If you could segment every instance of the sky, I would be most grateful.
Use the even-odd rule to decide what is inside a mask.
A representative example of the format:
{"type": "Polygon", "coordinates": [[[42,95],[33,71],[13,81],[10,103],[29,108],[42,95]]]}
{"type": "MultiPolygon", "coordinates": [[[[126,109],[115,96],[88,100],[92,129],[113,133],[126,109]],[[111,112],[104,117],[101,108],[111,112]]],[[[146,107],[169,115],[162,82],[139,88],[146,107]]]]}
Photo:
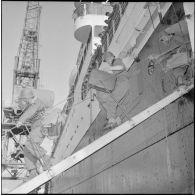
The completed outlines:
{"type": "MultiPolygon", "coordinates": [[[[74,66],[76,66],[76,62],[81,43],[74,38],[74,25],[72,15],[74,8],[73,2],[55,2],[49,1],[47,2],[39,2],[42,7],[40,22],[39,46],[40,69],[40,83],[43,88],[53,90],[55,94],[55,101],[54,105],[66,99],[69,91],[69,86],[68,84],[69,76],[74,66]]],[[[14,58],[17,54],[24,24],[27,1],[2,1],[2,40],[2,95],[3,103],[7,106],[11,102],[12,96],[13,76],[14,58]]],[[[62,108],[66,101],[58,105],[57,107],[62,108]]]]}

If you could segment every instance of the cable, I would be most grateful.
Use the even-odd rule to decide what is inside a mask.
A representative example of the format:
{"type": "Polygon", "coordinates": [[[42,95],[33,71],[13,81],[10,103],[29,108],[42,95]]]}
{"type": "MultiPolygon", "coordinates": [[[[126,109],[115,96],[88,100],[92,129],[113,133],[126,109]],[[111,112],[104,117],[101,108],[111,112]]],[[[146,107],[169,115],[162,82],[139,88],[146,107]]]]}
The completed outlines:
{"type": "MultiPolygon", "coordinates": [[[[155,32],[155,28],[152,16],[149,6],[149,3],[147,7],[148,7],[148,12],[149,10],[150,17],[153,27],[153,28],[155,32]]],[[[158,39],[157,43],[160,55],[162,52],[159,45],[159,41],[158,39]]],[[[155,53],[155,52],[154,51],[154,53],[155,53]]]]}
{"type": "MultiPolygon", "coordinates": [[[[172,3],[173,10],[175,15],[177,19],[177,22],[179,26],[182,36],[184,43],[185,41],[184,34],[182,30],[179,18],[176,12],[174,4],[172,3]]],[[[188,50],[187,45],[185,45],[186,49],[187,52],[188,50]]]]}
{"type": "MultiPolygon", "coordinates": [[[[184,33],[183,33],[179,18],[176,12],[174,4],[172,3],[173,10],[175,15],[177,18],[177,22],[179,26],[182,36],[184,42],[185,42],[184,33]]],[[[151,19],[154,30],[155,30],[154,22],[153,21],[151,12],[149,8],[149,5],[147,6],[150,14],[150,19],[151,19]]],[[[157,43],[160,54],[161,56],[161,52],[162,53],[159,45],[159,41],[157,41],[157,43]]],[[[187,53],[188,49],[187,44],[183,44],[181,45],[185,45],[186,51],[187,53]]],[[[189,57],[188,55],[188,59],[189,61],[189,57]]],[[[169,47],[170,49],[171,44],[169,47]]],[[[186,67],[189,68],[189,67],[190,66],[186,67]]],[[[187,73],[187,68],[186,71],[187,73]]]]}

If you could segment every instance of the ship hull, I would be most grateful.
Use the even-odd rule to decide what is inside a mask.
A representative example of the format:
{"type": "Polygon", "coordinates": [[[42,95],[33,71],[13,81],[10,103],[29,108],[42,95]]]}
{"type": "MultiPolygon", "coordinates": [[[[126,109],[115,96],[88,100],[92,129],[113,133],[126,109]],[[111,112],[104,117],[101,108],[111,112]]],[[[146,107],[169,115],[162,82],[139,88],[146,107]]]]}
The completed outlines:
{"type": "Polygon", "coordinates": [[[193,154],[194,148],[194,123],[188,123],[182,128],[169,132],[168,138],[164,129],[155,129],[143,128],[149,125],[149,121],[145,121],[141,126],[136,128],[132,131],[124,135],[112,143],[106,146],[102,149],[65,172],[58,177],[55,182],[52,182],[52,191],[56,193],[193,193],[194,175],[194,158],[193,154]],[[155,134],[151,132],[157,130],[155,134]]]}
{"type": "MultiPolygon", "coordinates": [[[[167,106],[131,130],[76,165],[51,180],[50,185],[50,191],[54,193],[194,193],[194,109],[193,90],[187,96],[183,96],[167,106]]],[[[159,37],[163,30],[166,30],[167,26],[160,24],[155,30],[140,52],[139,57],[140,61],[132,64],[128,72],[129,76],[129,92],[121,103],[124,111],[119,110],[120,116],[124,122],[172,93],[177,87],[175,78],[171,71],[165,72],[162,65],[156,64],[153,74],[148,73],[149,56],[154,54],[159,55],[178,46],[178,42],[173,42],[169,46],[159,41],[159,37]]],[[[106,113],[101,111],[77,146],[73,153],[83,148],[95,140],[109,132],[102,129],[106,121],[106,113]]],[[[189,42],[189,34],[183,37],[184,42],[189,42]]],[[[181,23],[181,27],[187,28],[186,22],[181,23]]],[[[129,41],[124,38],[123,43],[129,41]]],[[[112,43],[110,48],[112,49],[112,43]]]]}

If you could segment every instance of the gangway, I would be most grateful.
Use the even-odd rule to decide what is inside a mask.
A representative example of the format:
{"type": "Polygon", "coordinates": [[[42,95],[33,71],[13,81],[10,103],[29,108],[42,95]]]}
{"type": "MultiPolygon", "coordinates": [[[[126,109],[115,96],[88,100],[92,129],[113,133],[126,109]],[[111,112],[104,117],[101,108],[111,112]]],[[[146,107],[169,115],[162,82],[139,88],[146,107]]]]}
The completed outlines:
{"type": "Polygon", "coordinates": [[[50,169],[45,171],[31,180],[25,183],[9,193],[10,194],[15,193],[19,194],[21,193],[23,194],[28,193],[42,185],[61,173],[67,170],[86,158],[113,141],[129,131],[162,109],[194,88],[194,84],[192,84],[188,86],[181,86],[172,93],[166,97],[149,107],[121,125],[115,128],[115,129],[101,137],[82,149],[63,160],[50,168],[50,169]]]}

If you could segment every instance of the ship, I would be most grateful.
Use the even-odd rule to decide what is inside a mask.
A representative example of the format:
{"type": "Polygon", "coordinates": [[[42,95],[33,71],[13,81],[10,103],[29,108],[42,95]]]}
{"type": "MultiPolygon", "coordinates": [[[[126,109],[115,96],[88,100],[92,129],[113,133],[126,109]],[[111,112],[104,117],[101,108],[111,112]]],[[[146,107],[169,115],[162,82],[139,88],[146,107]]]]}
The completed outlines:
{"type": "Polygon", "coordinates": [[[81,44],[76,65],[71,73],[69,83],[70,87],[68,97],[63,109],[67,116],[65,124],[62,128],[58,139],[53,148],[52,155],[55,165],[12,192],[27,193],[44,184],[46,193],[158,193],[194,193],[194,68],[194,2],[82,2],[74,2],[75,9],[73,13],[74,30],[74,36],[81,44]],[[104,54],[109,51],[123,61],[127,70],[129,81],[128,92],[117,107],[117,112],[122,121],[119,126],[112,128],[105,128],[107,123],[107,112],[100,104],[97,98],[97,89],[91,88],[89,83],[91,74],[94,69],[100,69],[107,66],[103,59],[104,54]]]}

